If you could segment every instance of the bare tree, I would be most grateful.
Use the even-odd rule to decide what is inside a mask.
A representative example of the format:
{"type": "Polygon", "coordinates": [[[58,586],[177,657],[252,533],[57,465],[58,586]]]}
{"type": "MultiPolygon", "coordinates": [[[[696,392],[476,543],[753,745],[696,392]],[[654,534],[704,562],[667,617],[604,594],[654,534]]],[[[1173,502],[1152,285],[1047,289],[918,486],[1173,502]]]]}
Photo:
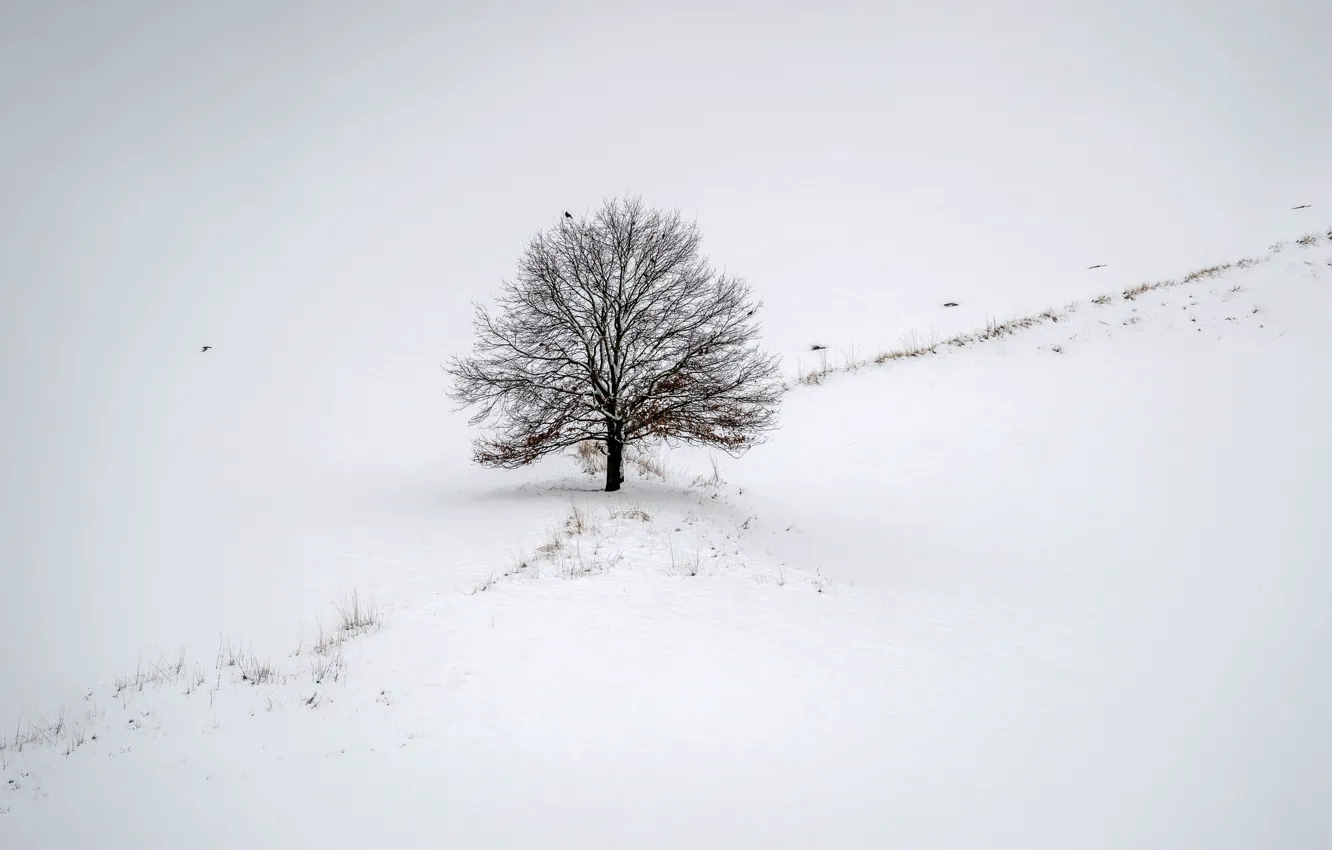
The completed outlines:
{"type": "Polygon", "coordinates": [[[471,425],[489,424],[490,432],[476,440],[474,458],[483,465],[513,469],[589,439],[604,443],[607,458],[606,491],[619,490],[625,447],[644,440],[715,446],[736,457],[758,443],[774,425],[782,391],[776,357],[759,350],[754,314],[760,306],[741,277],[715,271],[701,254],[698,227],[683,221],[678,213],[651,209],[639,198],[609,201],[592,218],[563,218],[550,230],[534,237],[520,256],[516,278],[504,283],[495,313],[476,305],[476,343],[471,357],[455,358],[447,369],[454,381],[449,395],[463,407],[476,407],[471,425]]]}

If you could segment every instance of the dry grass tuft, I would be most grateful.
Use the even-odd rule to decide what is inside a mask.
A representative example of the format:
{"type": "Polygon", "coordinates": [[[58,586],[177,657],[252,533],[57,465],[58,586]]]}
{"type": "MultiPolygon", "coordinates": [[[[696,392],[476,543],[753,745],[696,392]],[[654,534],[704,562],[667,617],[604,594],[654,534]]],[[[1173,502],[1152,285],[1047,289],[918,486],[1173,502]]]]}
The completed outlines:
{"type": "Polygon", "coordinates": [[[256,686],[273,682],[277,680],[278,676],[277,670],[270,661],[260,661],[255,655],[251,654],[242,658],[238,666],[240,673],[240,681],[256,686]]]}
{"type": "Polygon", "coordinates": [[[467,594],[469,596],[488,591],[494,587],[499,579],[493,571],[484,580],[477,582],[467,594]]]}
{"type": "Polygon", "coordinates": [[[382,610],[372,596],[362,597],[357,589],[353,589],[344,599],[342,603],[335,606],[340,620],[340,629],[346,639],[381,628],[383,624],[382,610]]]}
{"type": "Polygon", "coordinates": [[[716,457],[709,457],[711,472],[707,474],[696,476],[693,482],[695,486],[707,488],[715,488],[724,486],[725,482],[720,473],[720,467],[716,457]]]}
{"type": "Polygon", "coordinates": [[[553,528],[546,539],[534,549],[534,553],[537,558],[546,559],[553,558],[564,550],[564,544],[563,540],[553,528]]]}
{"type": "Polygon", "coordinates": [[[339,644],[335,650],[330,652],[311,656],[309,664],[312,681],[316,684],[322,684],[329,681],[335,682],[340,679],[346,666],[345,658],[339,644]]]}
{"type": "Polygon", "coordinates": [[[183,678],[186,664],[183,650],[176,659],[159,661],[145,668],[141,661],[134,674],[118,677],[113,684],[113,696],[121,696],[127,692],[142,692],[146,685],[156,685],[177,684],[183,678]]]}
{"type": "Polygon", "coordinates": [[[1122,296],[1125,300],[1132,301],[1141,295],[1161,287],[1161,283],[1143,283],[1138,285],[1124,290],[1122,296]]]}
{"type": "Polygon", "coordinates": [[[593,476],[606,473],[607,460],[604,443],[594,440],[586,440],[577,444],[573,451],[574,458],[582,471],[587,474],[593,476]]]}
{"type": "Polygon", "coordinates": [[[269,660],[261,660],[252,652],[247,652],[243,646],[234,646],[228,641],[224,644],[220,644],[215,664],[215,668],[219,674],[224,670],[232,670],[237,676],[237,681],[256,686],[280,681],[278,671],[269,660]]]}
{"type": "Polygon", "coordinates": [[[21,755],[25,748],[53,745],[58,742],[68,729],[63,710],[51,722],[41,717],[37,723],[28,723],[25,730],[23,721],[19,720],[12,735],[0,738],[0,766],[7,767],[9,757],[16,754],[21,755]]]}
{"type": "Polygon", "coordinates": [[[941,343],[936,335],[932,335],[928,340],[923,339],[913,332],[904,335],[898,346],[876,355],[873,362],[879,366],[891,361],[914,358],[932,354],[936,352],[941,343]]]}
{"type": "Polygon", "coordinates": [[[1183,277],[1180,282],[1185,284],[1194,282],[1201,279],[1208,278],[1213,278],[1218,276],[1231,267],[1231,263],[1226,263],[1196,270],[1183,277]]]}
{"type": "Polygon", "coordinates": [[[632,507],[620,509],[612,509],[608,512],[611,519],[627,519],[642,522],[647,522],[651,521],[651,515],[645,510],[639,507],[632,507]]]}
{"type": "MultiPolygon", "coordinates": [[[[579,537],[597,534],[599,527],[588,508],[579,506],[576,502],[571,504],[570,512],[561,527],[550,527],[544,540],[535,547],[531,562],[519,555],[513,567],[504,573],[504,578],[519,575],[535,578],[540,576],[540,562],[552,562],[560,574],[588,574],[599,570],[591,567],[581,554],[579,537]]],[[[611,518],[640,516],[646,521],[648,517],[645,512],[635,508],[608,511],[611,518]]],[[[472,594],[489,589],[497,579],[492,573],[486,581],[480,583],[472,590],[472,594]]]]}
{"type": "Polygon", "coordinates": [[[822,383],[832,370],[829,364],[826,347],[818,347],[819,361],[815,366],[807,368],[801,359],[797,361],[797,373],[796,380],[798,384],[809,385],[817,385],[822,383]]]}
{"type": "MultiPolygon", "coordinates": [[[[284,669],[240,644],[219,641],[212,674],[197,662],[187,669],[185,653],[150,664],[139,663],[133,673],[116,677],[109,689],[113,697],[118,697],[126,708],[149,687],[183,686],[182,696],[189,697],[206,686],[210,706],[225,682],[255,686],[282,685],[303,674],[291,668],[284,669]]],[[[346,665],[341,646],[349,638],[383,627],[383,617],[374,600],[352,591],[338,608],[340,627],[330,634],[320,626],[318,639],[308,657],[311,677],[316,684],[339,679],[346,665]]],[[[42,718],[36,723],[18,722],[12,736],[0,736],[0,769],[7,768],[11,756],[30,746],[61,746],[64,755],[71,755],[87,741],[97,742],[98,734],[86,732],[84,723],[99,721],[106,714],[94,705],[77,723],[67,721],[63,709],[53,722],[42,718]]],[[[84,697],[84,702],[92,702],[95,691],[89,690],[84,697]]],[[[281,706],[269,698],[267,712],[281,706]]],[[[290,655],[299,656],[303,651],[303,643],[290,655]]]]}
{"type": "Polygon", "coordinates": [[[582,535],[594,533],[599,528],[586,507],[580,507],[576,502],[571,504],[571,511],[565,523],[566,530],[571,535],[582,535]]]}
{"type": "MultiPolygon", "coordinates": [[[[466,594],[473,595],[487,591],[496,586],[499,580],[520,577],[532,580],[542,577],[543,569],[563,578],[578,578],[603,574],[609,571],[624,557],[622,552],[607,558],[602,551],[607,542],[600,535],[600,528],[589,507],[571,501],[569,513],[561,524],[550,527],[541,543],[536,546],[530,559],[519,553],[508,568],[499,574],[492,572],[483,580],[476,583],[466,594]]],[[[636,506],[618,507],[607,506],[605,517],[612,520],[652,521],[648,511],[636,506]]]]}
{"type": "Polygon", "coordinates": [[[358,590],[353,589],[340,603],[335,603],[335,609],[338,616],[338,627],[330,632],[325,630],[322,620],[317,620],[317,635],[311,651],[316,655],[325,655],[340,651],[341,644],[356,636],[380,630],[384,624],[384,616],[381,608],[372,595],[362,597],[358,590]]]}
{"type": "Polygon", "coordinates": [[[691,555],[683,557],[677,556],[674,544],[672,541],[669,545],[670,566],[666,571],[668,575],[676,576],[697,577],[701,571],[702,559],[701,544],[691,555]]]}
{"type": "Polygon", "coordinates": [[[1002,322],[992,319],[988,320],[985,329],[973,335],[976,341],[981,341],[1000,338],[1013,334],[1020,330],[1028,329],[1045,321],[1058,321],[1058,314],[1052,310],[1048,310],[1044,313],[1012,319],[1002,322]]]}
{"type": "MultiPolygon", "coordinates": [[[[586,440],[577,444],[571,451],[572,456],[580,471],[590,476],[601,476],[605,474],[607,466],[607,457],[605,444],[598,440],[586,440]]],[[[670,476],[670,470],[659,458],[639,449],[636,445],[626,446],[624,461],[626,465],[634,469],[645,478],[656,478],[666,481],[670,476]]]]}
{"type": "Polygon", "coordinates": [[[653,477],[664,481],[668,479],[670,474],[665,464],[658,458],[652,455],[640,452],[636,452],[630,460],[630,464],[645,478],[653,477]]]}
{"type": "Polygon", "coordinates": [[[590,553],[585,553],[581,540],[575,539],[571,547],[555,560],[554,565],[557,574],[564,578],[582,578],[606,573],[621,560],[622,556],[618,554],[607,560],[600,557],[600,543],[596,544],[590,553]]]}
{"type": "MultiPolygon", "coordinates": [[[[1001,338],[1044,323],[1057,323],[1068,318],[1080,306],[1075,302],[1060,309],[1049,309],[1036,314],[1003,321],[989,320],[984,329],[956,335],[940,342],[936,337],[924,342],[915,333],[907,335],[899,346],[880,353],[868,361],[852,356],[844,356],[845,364],[835,368],[828,364],[825,345],[810,346],[822,355],[820,363],[812,368],[798,362],[794,384],[787,384],[787,390],[796,385],[820,385],[833,371],[853,371],[868,364],[884,365],[891,361],[909,359],[936,354],[941,346],[964,347],[972,343],[1001,338]]],[[[1225,263],[1197,269],[1181,278],[1144,282],[1123,290],[1122,296],[1125,301],[1133,301],[1147,293],[1217,277],[1231,268],[1250,268],[1272,259],[1270,255],[1257,258],[1249,256],[1234,263],[1225,263]]],[[[1310,233],[1298,240],[1298,244],[1306,246],[1318,244],[1323,237],[1316,233],[1310,233]]],[[[1092,300],[1093,304],[1103,306],[1113,303],[1114,295],[1104,294],[1092,300]]],[[[1272,256],[1286,248],[1285,242],[1278,242],[1271,246],[1272,256]]],[[[1328,228],[1326,238],[1332,241],[1332,228],[1328,228]]],[[[1138,322],[1136,318],[1124,323],[1131,324],[1138,322]]]]}

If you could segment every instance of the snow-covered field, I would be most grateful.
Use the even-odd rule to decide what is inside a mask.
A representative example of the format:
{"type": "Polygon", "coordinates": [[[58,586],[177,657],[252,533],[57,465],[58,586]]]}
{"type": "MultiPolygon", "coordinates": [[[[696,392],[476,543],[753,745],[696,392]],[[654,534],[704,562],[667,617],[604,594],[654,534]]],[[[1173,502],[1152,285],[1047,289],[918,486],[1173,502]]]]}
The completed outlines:
{"type": "Polygon", "coordinates": [[[1332,428],[1332,352],[1322,326],[1332,311],[1332,235],[1288,246],[1252,265],[1097,304],[1088,298],[1041,325],[793,388],[781,432],[742,461],[711,464],[698,452],[665,456],[666,478],[636,471],[625,491],[608,498],[568,460],[449,497],[392,519],[365,515],[322,543],[363,565],[356,597],[291,625],[291,641],[247,644],[240,635],[210,652],[132,659],[116,679],[89,683],[83,697],[23,721],[1,751],[4,846],[193,846],[758,847],[1322,847],[1332,836],[1326,793],[1332,788],[1332,683],[1328,678],[1332,466],[1323,443],[1332,428]]]}
{"type": "Polygon", "coordinates": [[[0,6],[0,848],[403,847],[1332,848],[1332,495],[1332,114],[1325,101],[1332,6],[1180,2],[959,4],[562,4],[324,3],[52,2],[0,6]],[[440,363],[470,347],[470,301],[489,298],[532,232],[628,191],[697,219],[708,255],[763,297],[764,343],[782,355],[793,382],[772,441],[736,461],[694,450],[664,452],[611,497],[569,457],[506,473],[471,466],[465,417],[450,410],[440,363]]]}

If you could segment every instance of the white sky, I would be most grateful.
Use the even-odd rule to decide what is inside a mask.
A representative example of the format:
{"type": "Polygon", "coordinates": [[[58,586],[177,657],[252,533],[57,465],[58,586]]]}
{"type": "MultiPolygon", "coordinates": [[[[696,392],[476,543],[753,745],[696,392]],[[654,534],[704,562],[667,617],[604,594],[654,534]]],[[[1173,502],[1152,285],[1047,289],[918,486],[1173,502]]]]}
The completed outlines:
{"type": "Polygon", "coordinates": [[[439,364],[468,345],[469,302],[493,292],[527,237],[568,209],[581,214],[607,196],[633,191],[697,218],[715,262],[747,276],[769,305],[764,319],[772,345],[788,356],[809,343],[893,343],[905,328],[928,329],[944,299],[1001,317],[1242,254],[1332,221],[1331,4],[1310,2],[924,3],[542,4],[165,2],[9,2],[0,7],[0,531],[4,581],[30,613],[0,626],[0,673],[16,651],[82,656],[82,638],[30,632],[65,597],[159,580],[193,557],[224,566],[236,551],[202,556],[191,548],[232,538],[258,515],[278,529],[273,470],[380,475],[466,460],[465,428],[443,400],[439,364]],[[1084,267],[1104,261],[1106,275],[1091,282],[1084,267]]]}

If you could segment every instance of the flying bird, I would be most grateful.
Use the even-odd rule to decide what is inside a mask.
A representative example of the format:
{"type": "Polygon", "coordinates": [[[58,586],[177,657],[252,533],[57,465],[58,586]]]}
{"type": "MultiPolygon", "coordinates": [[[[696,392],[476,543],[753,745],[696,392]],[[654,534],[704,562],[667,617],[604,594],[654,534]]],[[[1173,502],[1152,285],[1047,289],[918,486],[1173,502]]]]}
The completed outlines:
{"type": "Polygon", "coordinates": [[[1297,210],[1306,209],[1312,206],[1309,204],[1303,204],[1298,206],[1292,207],[1292,210],[1297,210]]]}
{"type": "Polygon", "coordinates": [[[1106,267],[1106,264],[1097,264],[1088,267],[1088,270],[1092,270],[1106,267]]]}
{"type": "Polygon", "coordinates": [[[201,353],[206,352],[212,348],[212,346],[210,345],[204,345],[201,349],[201,353]]]}
{"type": "Polygon", "coordinates": [[[567,211],[565,211],[564,215],[566,219],[571,219],[574,217],[567,211]]]}
{"type": "Polygon", "coordinates": [[[943,306],[947,308],[955,307],[959,306],[958,302],[953,302],[946,302],[943,306]]]}

